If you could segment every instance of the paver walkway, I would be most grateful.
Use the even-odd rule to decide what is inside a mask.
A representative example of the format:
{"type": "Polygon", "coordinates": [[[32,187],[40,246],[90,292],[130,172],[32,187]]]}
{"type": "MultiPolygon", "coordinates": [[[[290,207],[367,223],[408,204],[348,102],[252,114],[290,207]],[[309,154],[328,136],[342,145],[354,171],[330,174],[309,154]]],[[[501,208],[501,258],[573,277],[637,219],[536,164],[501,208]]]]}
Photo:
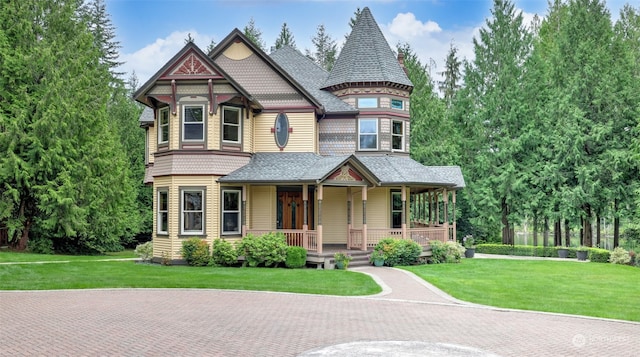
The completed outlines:
{"type": "Polygon", "coordinates": [[[620,321],[482,307],[453,300],[409,273],[397,269],[368,267],[356,269],[373,276],[383,285],[384,293],[368,297],[340,297],[281,293],[190,289],[126,289],[0,292],[0,356],[260,356],[335,355],[326,347],[338,345],[333,351],[340,351],[341,346],[351,346],[357,349],[347,349],[351,355],[404,355],[409,352],[400,348],[413,345],[415,354],[477,356],[484,352],[504,356],[635,356],[640,349],[640,324],[620,321]],[[381,343],[390,348],[399,348],[394,354],[379,347],[381,343]]]}

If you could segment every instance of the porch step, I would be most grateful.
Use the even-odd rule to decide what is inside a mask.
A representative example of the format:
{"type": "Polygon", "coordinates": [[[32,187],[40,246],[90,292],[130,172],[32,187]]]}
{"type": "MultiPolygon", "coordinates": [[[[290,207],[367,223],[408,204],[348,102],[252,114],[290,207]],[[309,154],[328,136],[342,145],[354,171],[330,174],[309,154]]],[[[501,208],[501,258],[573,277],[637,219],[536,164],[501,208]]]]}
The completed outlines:
{"type": "Polygon", "coordinates": [[[358,267],[367,266],[371,264],[369,261],[369,256],[370,252],[360,252],[356,253],[351,253],[352,259],[349,264],[349,268],[354,267],[358,267]]]}

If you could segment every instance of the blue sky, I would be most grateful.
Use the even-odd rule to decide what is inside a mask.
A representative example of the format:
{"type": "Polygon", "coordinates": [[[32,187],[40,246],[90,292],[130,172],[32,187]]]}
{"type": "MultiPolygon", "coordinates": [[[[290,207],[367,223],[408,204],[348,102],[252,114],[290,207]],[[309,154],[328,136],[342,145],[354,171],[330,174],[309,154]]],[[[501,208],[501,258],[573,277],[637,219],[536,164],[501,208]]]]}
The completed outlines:
{"type": "MultiPolygon", "coordinates": [[[[399,42],[408,42],[419,56],[423,63],[430,63],[434,66],[432,75],[441,71],[451,42],[459,49],[460,58],[473,59],[472,40],[489,16],[493,0],[372,0],[368,1],[350,0],[234,0],[106,0],[107,10],[116,29],[116,40],[120,42],[121,60],[126,62],[121,69],[128,73],[135,72],[142,84],[184,46],[184,40],[190,32],[197,45],[205,49],[212,39],[218,43],[235,28],[242,30],[252,17],[269,49],[273,45],[285,21],[293,34],[298,50],[312,49],[311,38],[315,35],[318,25],[323,24],[328,32],[340,47],[349,31],[349,20],[357,8],[369,7],[391,46],[399,42]]],[[[534,15],[545,16],[547,0],[513,0],[516,7],[523,12],[526,21],[532,19],[534,15]]],[[[614,20],[618,18],[619,10],[627,0],[609,0],[607,4],[614,20]]]]}

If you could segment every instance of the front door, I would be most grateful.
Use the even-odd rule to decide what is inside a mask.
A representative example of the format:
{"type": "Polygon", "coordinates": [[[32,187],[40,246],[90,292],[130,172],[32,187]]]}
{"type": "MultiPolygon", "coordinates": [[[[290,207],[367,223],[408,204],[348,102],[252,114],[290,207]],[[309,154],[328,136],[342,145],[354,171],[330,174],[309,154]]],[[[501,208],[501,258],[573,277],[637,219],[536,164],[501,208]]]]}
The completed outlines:
{"type": "Polygon", "coordinates": [[[304,210],[302,192],[278,192],[278,216],[277,229],[302,229],[304,221],[303,218],[304,210]]]}

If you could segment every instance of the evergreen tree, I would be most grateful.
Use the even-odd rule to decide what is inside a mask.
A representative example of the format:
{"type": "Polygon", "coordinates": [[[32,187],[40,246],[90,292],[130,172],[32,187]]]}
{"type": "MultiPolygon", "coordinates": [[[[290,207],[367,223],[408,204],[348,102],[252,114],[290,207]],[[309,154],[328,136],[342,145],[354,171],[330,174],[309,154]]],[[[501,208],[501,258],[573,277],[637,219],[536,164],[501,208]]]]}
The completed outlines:
{"type": "Polygon", "coordinates": [[[119,50],[121,46],[119,42],[115,40],[115,28],[112,23],[109,15],[106,10],[106,6],[104,0],[89,0],[81,9],[81,13],[87,16],[89,28],[95,37],[96,45],[101,51],[101,60],[110,70],[115,79],[124,74],[123,72],[116,72],[115,69],[123,64],[119,59],[119,50]]]}
{"type": "Polygon", "coordinates": [[[275,44],[275,49],[279,49],[285,45],[287,45],[291,47],[296,48],[294,37],[287,25],[286,23],[283,23],[279,37],[276,39],[275,44]]]}
{"type": "Polygon", "coordinates": [[[264,51],[265,51],[266,46],[262,38],[262,31],[257,28],[254,20],[251,16],[249,23],[244,27],[243,32],[247,38],[259,48],[264,51]]]}
{"type": "MultiPolygon", "coordinates": [[[[352,16],[349,21],[350,31],[351,29],[352,30],[356,23],[359,18],[360,14],[361,14],[362,10],[358,7],[354,12],[353,18],[352,16]]],[[[349,33],[345,34],[345,43],[348,38],[350,34],[351,31],[349,33]]]]}
{"type": "Polygon", "coordinates": [[[216,42],[212,39],[208,46],[207,47],[205,53],[209,54],[213,51],[216,46],[216,42]]]}
{"type": "Polygon", "coordinates": [[[324,25],[322,24],[318,26],[316,35],[311,39],[314,46],[314,53],[307,49],[306,51],[306,55],[323,68],[328,71],[331,70],[337,57],[337,44],[326,31],[324,25]]]}
{"type": "Polygon", "coordinates": [[[457,56],[458,49],[451,43],[449,52],[445,61],[445,71],[438,73],[444,77],[444,81],[439,82],[439,89],[443,95],[443,96],[448,107],[450,107],[456,93],[460,87],[460,83],[462,78],[461,71],[461,63],[457,56]]]}

